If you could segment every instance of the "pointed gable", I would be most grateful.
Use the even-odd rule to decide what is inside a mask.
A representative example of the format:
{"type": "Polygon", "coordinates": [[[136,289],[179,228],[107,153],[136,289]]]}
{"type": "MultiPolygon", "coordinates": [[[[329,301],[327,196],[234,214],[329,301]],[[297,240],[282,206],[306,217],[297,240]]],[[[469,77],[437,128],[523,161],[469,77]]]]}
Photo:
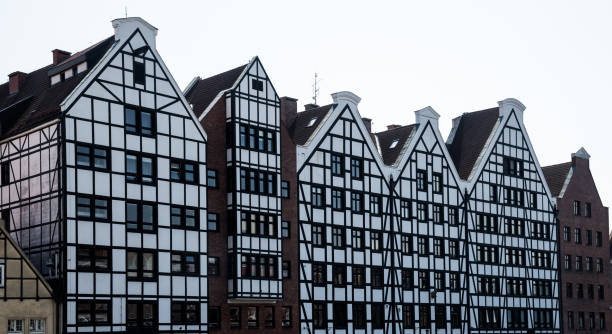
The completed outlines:
{"type": "Polygon", "coordinates": [[[197,117],[200,117],[220,93],[229,89],[233,88],[240,76],[248,65],[246,64],[230,70],[204,79],[196,78],[195,80],[185,92],[186,99],[192,104],[192,108],[197,117]]]}

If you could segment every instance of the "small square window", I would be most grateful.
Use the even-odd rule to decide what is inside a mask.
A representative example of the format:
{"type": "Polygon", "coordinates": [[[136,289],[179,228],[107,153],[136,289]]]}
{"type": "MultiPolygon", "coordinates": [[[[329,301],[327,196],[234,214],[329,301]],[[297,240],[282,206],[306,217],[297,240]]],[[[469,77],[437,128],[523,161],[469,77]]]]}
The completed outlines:
{"type": "Polygon", "coordinates": [[[281,182],[281,197],[284,198],[289,198],[290,196],[289,192],[290,192],[289,182],[284,180],[282,181],[281,182]]]}
{"type": "Polygon", "coordinates": [[[257,91],[263,91],[264,86],[263,81],[256,79],[252,79],[251,83],[252,89],[256,90],[257,91]]]}
{"type": "Polygon", "coordinates": [[[207,227],[208,231],[218,231],[218,214],[214,213],[208,213],[207,218],[207,227]]]}
{"type": "Polygon", "coordinates": [[[283,261],[282,264],[282,277],[285,279],[287,279],[291,277],[291,262],[289,261],[283,261]]]}
{"type": "Polygon", "coordinates": [[[208,170],[207,171],[207,186],[211,188],[218,188],[217,177],[217,171],[215,170],[210,169],[208,170]]]}
{"type": "Polygon", "coordinates": [[[289,238],[290,236],[290,225],[288,221],[282,221],[281,224],[281,237],[284,238],[289,238]]]}

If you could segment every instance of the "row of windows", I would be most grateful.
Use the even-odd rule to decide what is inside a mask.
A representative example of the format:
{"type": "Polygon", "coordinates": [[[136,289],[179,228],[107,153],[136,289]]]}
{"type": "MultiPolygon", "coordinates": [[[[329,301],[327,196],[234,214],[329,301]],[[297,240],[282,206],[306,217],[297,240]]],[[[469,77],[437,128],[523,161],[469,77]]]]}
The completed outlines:
{"type": "MultiPolygon", "coordinates": [[[[432,323],[438,328],[446,328],[449,322],[451,328],[461,328],[461,307],[457,305],[450,306],[450,319],[449,319],[446,305],[402,305],[402,321],[404,328],[415,328],[417,321],[420,328],[427,328],[431,327],[432,323]],[[415,321],[415,306],[419,314],[419,320],[415,321]],[[433,322],[431,318],[432,308],[434,316],[433,322]]],[[[331,304],[333,313],[330,325],[328,317],[327,303],[314,302],[312,306],[313,314],[313,327],[316,329],[327,329],[332,326],[336,329],[343,329],[348,327],[348,304],[345,302],[335,302],[331,304]]],[[[371,324],[373,329],[383,329],[385,324],[385,308],[383,303],[374,303],[370,305],[370,312],[367,312],[367,305],[364,303],[351,303],[352,315],[352,326],[356,329],[365,329],[367,324],[368,314],[371,315],[371,324]]]]}
{"type": "MultiPolygon", "coordinates": [[[[126,253],[126,271],[128,279],[143,280],[150,280],[157,277],[157,250],[141,249],[128,249],[126,253]]],[[[79,271],[92,272],[108,272],[112,270],[112,253],[110,247],[78,246],[76,251],[77,263],[77,267],[79,271]]],[[[186,252],[171,252],[171,273],[181,275],[199,275],[199,254],[186,252]]]]}
{"type": "Polygon", "coordinates": [[[277,182],[275,173],[268,172],[256,170],[257,169],[240,168],[240,191],[250,193],[264,195],[275,196],[277,192],[276,187],[277,182]]]}
{"type": "MultiPolygon", "coordinates": [[[[502,309],[498,307],[482,307],[478,309],[478,328],[483,329],[499,329],[503,328],[501,315],[502,313],[502,309]]],[[[507,324],[507,328],[528,328],[528,323],[527,310],[516,308],[505,309],[507,324]]],[[[532,323],[534,329],[549,329],[553,328],[553,310],[537,309],[532,311],[533,316],[532,323]]]]}
{"type": "MultiPolygon", "coordinates": [[[[580,299],[584,298],[584,284],[580,283],[576,283],[576,298],[580,299]]],[[[587,284],[587,296],[590,300],[595,298],[595,285],[591,284],[587,284]]],[[[566,283],[566,298],[573,298],[574,294],[573,283],[566,283]]],[[[602,300],[605,298],[604,285],[597,285],[597,299],[602,300]]]]}
{"type": "MultiPolygon", "coordinates": [[[[428,176],[426,170],[417,170],[416,177],[416,184],[417,190],[422,191],[427,191],[429,182],[428,181],[428,176]]],[[[433,172],[431,181],[433,193],[442,193],[443,187],[443,181],[442,174],[433,172]]]]}
{"type": "MultiPolygon", "coordinates": [[[[567,318],[567,329],[586,329],[585,320],[585,312],[577,312],[577,327],[575,323],[574,312],[572,311],[568,311],[567,318]]],[[[595,312],[588,312],[588,329],[595,329],[596,327],[595,312]]],[[[598,323],[597,327],[601,330],[606,328],[605,312],[600,312],[598,318],[598,323]]]]}
{"type": "MultiPolygon", "coordinates": [[[[501,295],[500,288],[500,277],[496,276],[477,276],[476,293],[484,295],[501,295]]],[[[506,278],[506,286],[505,295],[510,296],[527,296],[527,288],[528,280],[524,278],[506,278]]],[[[532,280],[532,296],[541,297],[553,297],[553,282],[549,280],[532,280]]]]}
{"type": "MultiPolygon", "coordinates": [[[[577,245],[582,243],[582,234],[580,228],[574,228],[574,241],[577,245]]],[[[571,232],[570,227],[564,225],[563,230],[563,237],[565,242],[571,242],[571,232]]],[[[589,246],[593,244],[592,234],[592,230],[586,230],[585,237],[585,244],[589,246]]],[[[602,247],[602,232],[596,230],[596,234],[595,243],[596,247],[602,247]]]]}
{"type": "Polygon", "coordinates": [[[29,323],[29,334],[44,334],[46,331],[46,321],[43,319],[29,319],[29,322],[27,322],[23,319],[8,319],[8,329],[7,333],[12,334],[21,334],[25,333],[25,327],[24,323],[29,323]]]}
{"type": "MultiPolygon", "coordinates": [[[[77,301],[77,323],[80,325],[106,325],[111,323],[112,317],[112,309],[110,300],[88,300],[86,301],[77,301]]],[[[137,328],[151,328],[157,325],[158,314],[157,313],[157,301],[134,301],[128,300],[126,307],[127,310],[126,317],[127,326],[137,328]]],[[[171,301],[171,314],[170,316],[172,324],[200,324],[200,302],[171,301]]]]}
{"type": "MultiPolygon", "coordinates": [[[[351,179],[362,180],[364,175],[364,171],[363,166],[364,162],[362,158],[350,157],[350,169],[351,179]]],[[[331,154],[331,172],[333,176],[344,176],[345,171],[344,162],[344,157],[339,154],[331,154]]]]}
{"type": "MultiPolygon", "coordinates": [[[[476,262],[491,264],[499,264],[498,252],[499,252],[498,246],[486,245],[476,245],[476,262]]],[[[526,260],[526,254],[527,250],[520,248],[505,248],[505,265],[522,266],[527,265],[526,260]]],[[[535,268],[551,268],[552,264],[551,259],[551,253],[544,251],[531,251],[531,266],[535,268]]]]}
{"type": "MultiPolygon", "coordinates": [[[[498,220],[498,216],[490,214],[480,213],[482,214],[478,214],[475,229],[478,231],[489,233],[499,233],[498,220]]],[[[504,234],[512,236],[526,236],[525,230],[526,224],[525,220],[516,218],[504,218],[504,234]]],[[[537,239],[548,240],[550,237],[550,224],[542,222],[531,222],[530,234],[531,238],[537,239]]]]}
{"type": "MultiPolygon", "coordinates": [[[[265,306],[261,307],[253,306],[246,306],[247,316],[247,328],[260,328],[260,319],[262,319],[263,328],[275,328],[275,310],[274,306],[265,306]],[[262,313],[260,315],[260,308],[262,313]]],[[[222,322],[222,314],[221,307],[213,306],[209,306],[208,311],[208,329],[215,330],[223,329],[222,322]]],[[[243,325],[241,318],[242,310],[241,306],[231,306],[229,309],[229,327],[233,329],[241,328],[243,325]]],[[[291,306],[283,306],[281,309],[281,316],[280,323],[282,328],[287,328],[292,327],[291,306]]]]}
{"type": "MultiPolygon", "coordinates": [[[[582,215],[581,206],[581,202],[577,200],[574,200],[573,205],[573,212],[574,216],[580,216],[582,215]]],[[[592,215],[592,211],[591,209],[592,207],[590,202],[585,202],[584,205],[584,216],[590,218],[592,215]]]]}
{"type": "MultiPolygon", "coordinates": [[[[527,207],[531,209],[538,209],[537,193],[532,191],[525,194],[525,191],[521,189],[510,187],[502,187],[504,197],[503,198],[503,204],[515,206],[525,207],[525,199],[527,199],[527,207]]],[[[489,201],[493,203],[497,203],[501,199],[498,195],[498,185],[489,184],[489,201]]]]}
{"type": "Polygon", "coordinates": [[[276,214],[268,214],[253,212],[245,211],[241,211],[241,235],[248,235],[268,237],[276,237],[277,225],[277,218],[276,214]]]}
{"type": "MultiPolygon", "coordinates": [[[[593,271],[593,257],[586,256],[584,263],[585,269],[588,273],[593,271]]],[[[583,256],[575,256],[575,271],[583,271],[583,256]]],[[[564,257],[564,269],[569,271],[572,267],[572,259],[571,255],[566,254],[564,257]]],[[[603,258],[597,258],[596,263],[596,272],[601,273],[604,271],[603,258]]]]}
{"type": "Polygon", "coordinates": [[[245,148],[252,150],[256,150],[261,152],[276,153],[276,131],[258,127],[248,125],[240,124],[239,127],[239,131],[240,147],[245,148]]]}

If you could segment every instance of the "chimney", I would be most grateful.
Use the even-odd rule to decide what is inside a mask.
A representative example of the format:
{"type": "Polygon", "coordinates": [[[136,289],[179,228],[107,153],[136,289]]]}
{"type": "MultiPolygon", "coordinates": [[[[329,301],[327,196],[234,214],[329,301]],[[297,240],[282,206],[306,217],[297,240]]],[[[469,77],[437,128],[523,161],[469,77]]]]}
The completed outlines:
{"type": "Polygon", "coordinates": [[[53,65],[57,65],[64,61],[64,60],[69,58],[71,55],[71,53],[69,52],[58,49],[54,49],[53,51],[52,49],[53,59],[53,65]]]}
{"type": "Polygon", "coordinates": [[[372,133],[371,127],[372,121],[370,118],[362,118],[362,120],[368,132],[368,133],[372,133]]]}
{"type": "Polygon", "coordinates": [[[20,88],[25,81],[27,74],[19,71],[17,71],[10,74],[9,75],[9,94],[14,94],[18,92],[19,92],[20,88]]]}
{"type": "Polygon", "coordinates": [[[316,108],[320,107],[319,106],[319,105],[311,103],[309,104],[304,105],[305,110],[310,110],[316,108]]]}
{"type": "Polygon", "coordinates": [[[387,126],[387,130],[393,130],[401,127],[401,125],[393,124],[387,126]]]}
{"type": "Polygon", "coordinates": [[[292,125],[294,121],[297,116],[297,99],[289,97],[280,97],[281,105],[281,120],[285,125],[288,129],[292,125]]]}
{"type": "Polygon", "coordinates": [[[589,162],[590,156],[584,148],[585,147],[581,147],[577,152],[571,155],[572,161],[573,166],[578,167],[584,167],[589,168],[589,162]]]}

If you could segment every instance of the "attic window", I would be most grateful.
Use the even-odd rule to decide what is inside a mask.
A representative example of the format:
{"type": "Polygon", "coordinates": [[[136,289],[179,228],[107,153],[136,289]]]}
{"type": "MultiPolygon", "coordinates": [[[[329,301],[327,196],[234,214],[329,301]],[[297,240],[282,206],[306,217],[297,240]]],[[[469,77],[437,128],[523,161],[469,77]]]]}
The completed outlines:
{"type": "Polygon", "coordinates": [[[312,127],[314,125],[318,118],[317,117],[313,117],[309,122],[306,127],[312,127]]]}
{"type": "Polygon", "coordinates": [[[140,61],[140,59],[135,59],[134,64],[133,62],[134,74],[133,72],[134,78],[134,83],[144,85],[145,83],[145,67],[144,60],[140,61]]]}
{"type": "Polygon", "coordinates": [[[390,144],[389,149],[392,149],[396,147],[399,141],[399,139],[394,139],[396,140],[392,140],[394,141],[390,144]]]}
{"type": "Polygon", "coordinates": [[[252,89],[253,89],[257,91],[263,91],[263,81],[255,79],[252,79],[252,89]]]}
{"type": "Polygon", "coordinates": [[[134,54],[141,56],[145,54],[148,48],[147,46],[143,46],[139,48],[138,47],[135,51],[134,49],[134,54]]]}

